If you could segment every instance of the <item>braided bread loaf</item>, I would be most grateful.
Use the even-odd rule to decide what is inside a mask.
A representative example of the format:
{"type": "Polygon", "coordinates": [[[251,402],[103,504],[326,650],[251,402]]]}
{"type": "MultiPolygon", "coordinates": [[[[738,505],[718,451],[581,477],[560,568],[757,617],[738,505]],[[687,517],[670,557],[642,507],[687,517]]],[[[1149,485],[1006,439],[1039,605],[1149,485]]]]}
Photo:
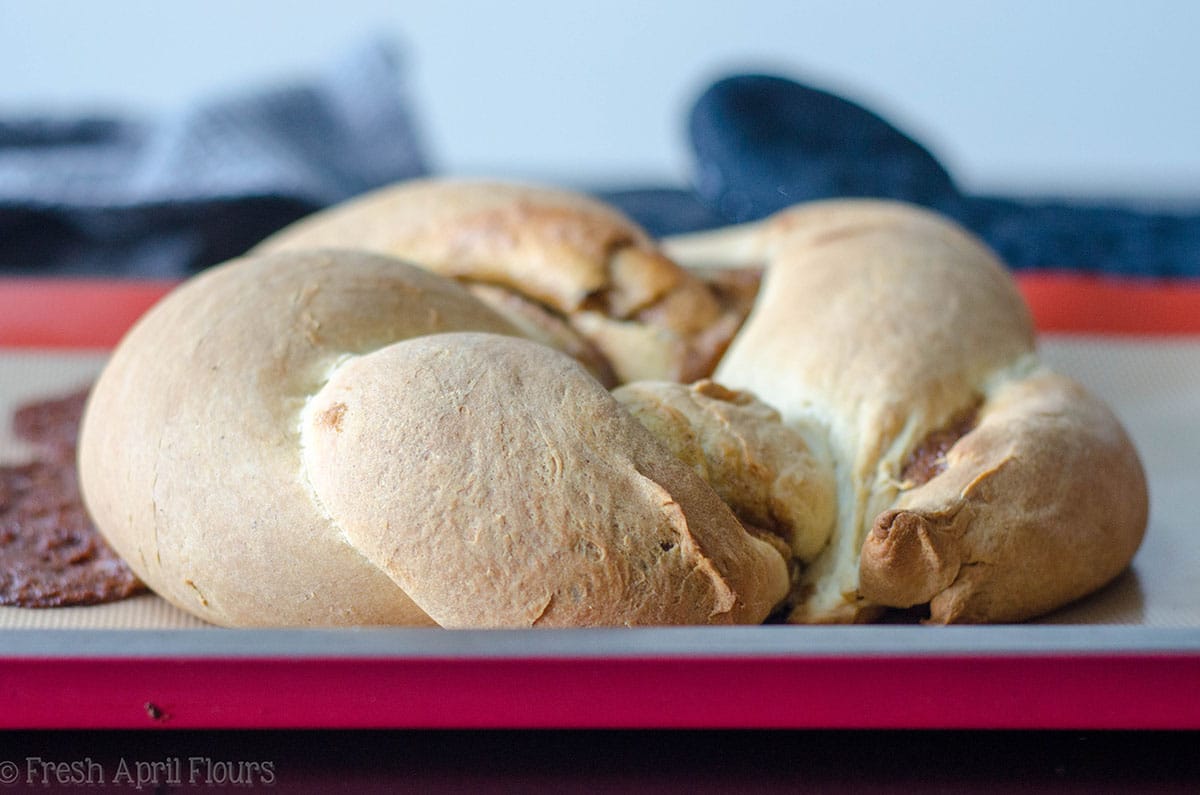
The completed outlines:
{"type": "Polygon", "coordinates": [[[1038,366],[1028,314],[1004,269],[971,237],[937,216],[894,203],[848,202],[804,206],[759,224],[667,241],[663,250],[612,208],[568,192],[490,183],[423,181],[392,187],[302,220],[242,258],[203,273],[174,291],[127,334],[92,392],[80,440],[80,484],[99,528],[153,590],[207,620],[226,625],[437,624],[450,627],[762,622],[773,614],[804,622],[870,620],[886,607],[928,604],[934,621],[1007,621],[1034,616],[1099,587],[1128,563],[1145,527],[1146,487],[1135,452],[1113,416],[1078,386],[1038,366]]]}

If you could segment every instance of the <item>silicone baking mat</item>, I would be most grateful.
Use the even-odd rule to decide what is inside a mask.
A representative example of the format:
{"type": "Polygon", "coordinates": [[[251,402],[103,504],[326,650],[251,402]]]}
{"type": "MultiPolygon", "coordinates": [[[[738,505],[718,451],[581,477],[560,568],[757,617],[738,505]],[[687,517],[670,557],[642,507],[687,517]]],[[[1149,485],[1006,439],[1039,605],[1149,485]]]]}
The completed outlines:
{"type": "MultiPolygon", "coordinates": [[[[1200,292],[1192,286],[1125,284],[1052,276],[1021,279],[1039,322],[1043,357],[1108,401],[1133,437],[1148,473],[1151,496],[1150,530],[1130,569],[1105,589],[1029,626],[948,628],[911,626],[703,628],[518,632],[453,632],[405,629],[236,631],[211,628],[150,594],[105,606],[38,610],[0,607],[0,726],[177,726],[181,727],[516,726],[1191,727],[1200,729],[1200,705],[1185,696],[1200,684],[1200,538],[1189,500],[1200,477],[1200,327],[1200,292]],[[64,685],[82,674],[104,681],[102,690],[64,685]],[[707,688],[706,701],[695,702],[695,688],[707,688]]],[[[63,395],[92,381],[121,332],[170,285],[104,283],[3,282],[0,293],[0,461],[16,462],[28,453],[12,436],[6,421],[20,402],[63,395]]]]}

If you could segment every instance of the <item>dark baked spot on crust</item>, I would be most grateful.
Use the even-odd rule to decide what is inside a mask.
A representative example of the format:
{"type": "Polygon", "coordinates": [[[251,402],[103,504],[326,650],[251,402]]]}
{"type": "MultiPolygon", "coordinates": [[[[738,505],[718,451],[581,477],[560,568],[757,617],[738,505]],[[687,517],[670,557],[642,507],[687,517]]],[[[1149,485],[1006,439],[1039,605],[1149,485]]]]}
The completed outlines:
{"type": "Polygon", "coordinates": [[[195,593],[197,598],[202,606],[207,607],[209,606],[208,600],[200,589],[192,579],[185,579],[183,583],[195,593]]]}
{"type": "Polygon", "coordinates": [[[344,417],[347,410],[347,404],[339,402],[332,405],[318,416],[317,421],[319,425],[326,427],[337,433],[342,431],[344,417]]]}

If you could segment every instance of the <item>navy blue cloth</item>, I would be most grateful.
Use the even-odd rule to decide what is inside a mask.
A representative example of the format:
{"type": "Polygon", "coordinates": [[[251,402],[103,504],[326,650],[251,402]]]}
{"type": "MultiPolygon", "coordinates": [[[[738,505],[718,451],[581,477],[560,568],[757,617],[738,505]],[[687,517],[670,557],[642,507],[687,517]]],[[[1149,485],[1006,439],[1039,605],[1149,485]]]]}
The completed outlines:
{"type": "MultiPolygon", "coordinates": [[[[694,188],[696,202],[725,224],[756,220],[799,201],[840,197],[883,197],[904,200],[927,206],[953,217],[987,241],[1012,268],[1064,268],[1135,276],[1200,276],[1200,193],[1193,212],[1152,212],[1115,204],[1105,206],[1069,200],[1025,200],[964,194],[931,151],[876,114],[851,101],[784,78],[767,75],[737,75],[717,81],[696,100],[688,122],[695,163],[694,188]]],[[[701,215],[693,209],[674,218],[646,217],[656,234],[690,231],[710,224],[692,225],[701,215]]],[[[628,208],[637,217],[637,205],[628,208]]]]}
{"type": "Polygon", "coordinates": [[[689,118],[689,131],[696,164],[694,179],[697,193],[732,223],[754,220],[778,208],[813,199],[850,196],[884,197],[930,204],[957,191],[948,173],[927,149],[872,112],[844,98],[776,76],[748,75],[722,79],[707,90],[696,103],[689,118]]]}
{"type": "Polygon", "coordinates": [[[241,253],[270,232],[310,212],[380,185],[428,173],[403,79],[403,69],[396,52],[384,42],[371,42],[309,81],[202,102],[157,120],[112,118],[0,120],[0,272],[48,274],[100,273],[147,277],[176,277],[241,253]]]}

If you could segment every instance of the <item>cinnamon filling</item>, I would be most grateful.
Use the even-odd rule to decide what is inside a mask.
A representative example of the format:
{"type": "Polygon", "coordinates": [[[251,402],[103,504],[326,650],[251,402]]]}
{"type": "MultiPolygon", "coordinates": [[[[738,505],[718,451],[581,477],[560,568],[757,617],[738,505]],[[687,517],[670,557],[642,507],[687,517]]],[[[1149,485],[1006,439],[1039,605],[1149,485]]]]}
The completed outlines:
{"type": "Polygon", "coordinates": [[[947,465],[946,456],[950,449],[963,437],[973,430],[977,424],[979,403],[952,419],[948,425],[930,432],[912,451],[904,462],[901,471],[901,479],[908,488],[924,484],[945,470],[947,465]]]}
{"type": "Polygon", "coordinates": [[[633,318],[636,322],[677,331],[687,340],[682,355],[679,380],[686,383],[711,376],[749,314],[759,291],[763,273],[761,269],[737,268],[696,269],[705,300],[702,304],[682,309],[679,304],[673,305],[666,299],[640,310],[633,318]]]}

